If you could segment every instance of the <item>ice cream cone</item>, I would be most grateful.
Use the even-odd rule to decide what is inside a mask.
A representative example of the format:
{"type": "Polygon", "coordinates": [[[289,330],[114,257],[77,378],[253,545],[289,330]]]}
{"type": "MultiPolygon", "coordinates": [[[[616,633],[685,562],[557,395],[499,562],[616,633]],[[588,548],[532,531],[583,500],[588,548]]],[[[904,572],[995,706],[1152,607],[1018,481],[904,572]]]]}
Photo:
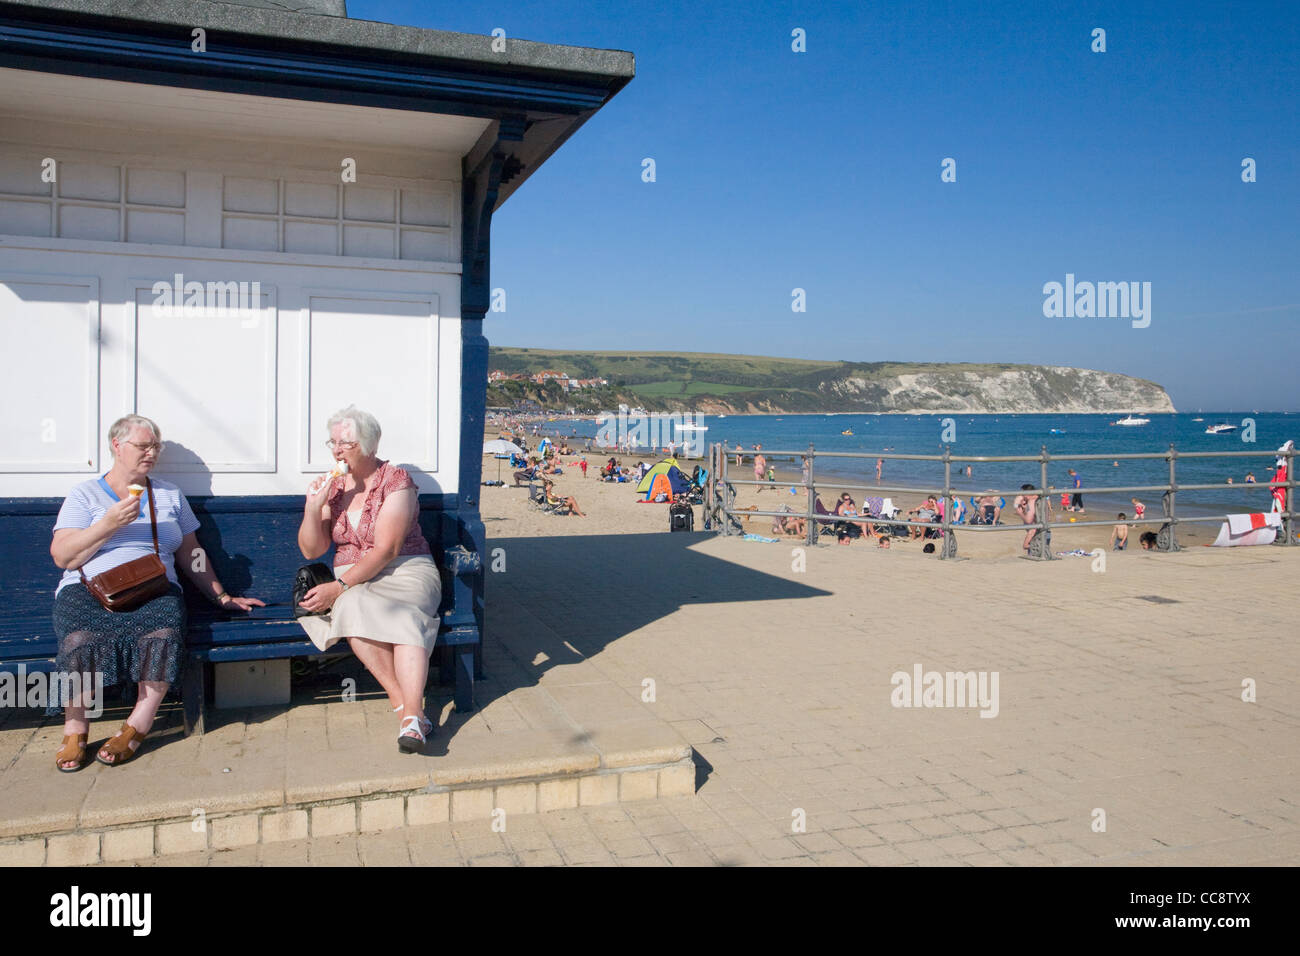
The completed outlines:
{"type": "Polygon", "coordinates": [[[132,484],[127,487],[128,492],[132,497],[139,498],[144,493],[146,489],[144,486],[136,484],[132,484]]]}

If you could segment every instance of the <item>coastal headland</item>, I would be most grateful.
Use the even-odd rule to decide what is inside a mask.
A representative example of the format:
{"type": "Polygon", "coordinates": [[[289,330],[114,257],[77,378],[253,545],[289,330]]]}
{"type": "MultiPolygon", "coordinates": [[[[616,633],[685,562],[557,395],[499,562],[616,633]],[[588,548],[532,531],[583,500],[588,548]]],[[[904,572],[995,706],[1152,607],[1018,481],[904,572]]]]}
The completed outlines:
{"type": "Polygon", "coordinates": [[[590,352],[492,347],[489,358],[488,406],[513,408],[528,402],[538,410],[596,412],[625,404],[653,411],[695,411],[707,414],[776,414],[854,412],[879,413],[1085,413],[1172,412],[1176,410],[1164,388],[1153,382],[1117,373],[1060,366],[959,363],[850,362],[700,353],[590,352]]]}

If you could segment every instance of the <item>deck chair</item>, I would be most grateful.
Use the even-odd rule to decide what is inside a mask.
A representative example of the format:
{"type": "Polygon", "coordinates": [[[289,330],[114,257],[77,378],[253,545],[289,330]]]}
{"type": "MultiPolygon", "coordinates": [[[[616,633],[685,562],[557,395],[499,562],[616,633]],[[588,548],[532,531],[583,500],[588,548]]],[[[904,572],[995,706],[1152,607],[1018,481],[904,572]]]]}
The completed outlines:
{"type": "Polygon", "coordinates": [[[568,514],[568,508],[564,502],[553,504],[547,501],[543,487],[531,481],[529,486],[529,500],[530,504],[545,513],[554,514],[568,514]]]}
{"type": "Polygon", "coordinates": [[[839,516],[827,510],[819,496],[817,496],[814,503],[814,509],[817,516],[814,520],[822,524],[833,524],[841,519],[839,516]]]}

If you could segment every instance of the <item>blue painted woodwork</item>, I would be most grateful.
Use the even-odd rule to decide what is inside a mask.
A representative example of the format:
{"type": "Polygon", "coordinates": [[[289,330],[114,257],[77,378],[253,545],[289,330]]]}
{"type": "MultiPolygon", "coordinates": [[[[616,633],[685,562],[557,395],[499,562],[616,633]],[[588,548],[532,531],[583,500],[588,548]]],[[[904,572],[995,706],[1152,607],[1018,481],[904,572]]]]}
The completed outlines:
{"type": "Polygon", "coordinates": [[[70,23],[66,12],[0,6],[0,66],[160,85],[458,115],[493,117],[527,109],[573,115],[599,110],[621,83],[602,78],[575,75],[550,79],[519,75],[508,63],[494,69],[478,64],[471,71],[453,61],[438,62],[435,58],[239,34],[210,31],[206,53],[192,53],[190,29],[163,24],[128,23],[84,15],[70,23]]]}
{"type": "MultiPolygon", "coordinates": [[[[291,591],[296,569],[304,563],[295,540],[303,511],[300,496],[196,497],[188,498],[200,523],[198,538],[228,593],[258,597],[269,605],[246,614],[222,611],[194,592],[184,574],[180,575],[189,611],[186,672],[182,690],[187,732],[202,729],[208,663],[318,655],[292,614],[291,591]]],[[[0,579],[0,669],[14,671],[21,662],[28,672],[51,670],[58,649],[51,618],[54,593],[61,573],[48,554],[53,525],[62,500],[57,498],[0,499],[0,566],[9,570],[0,579]]],[[[472,675],[481,652],[482,570],[475,541],[457,511],[457,496],[427,494],[420,497],[420,523],[443,579],[442,620],[437,647],[442,680],[455,679],[457,711],[473,709],[472,675]]],[[[177,566],[189,557],[177,554],[177,566]]]]}

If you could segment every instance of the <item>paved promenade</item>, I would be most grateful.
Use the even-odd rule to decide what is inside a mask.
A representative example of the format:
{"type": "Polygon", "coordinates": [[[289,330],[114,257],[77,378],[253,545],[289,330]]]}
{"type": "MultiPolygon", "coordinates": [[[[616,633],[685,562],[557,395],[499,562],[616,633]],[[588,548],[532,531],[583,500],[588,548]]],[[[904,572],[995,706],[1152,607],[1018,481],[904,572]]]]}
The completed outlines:
{"type": "Polygon", "coordinates": [[[1300,662],[1294,592],[1300,549],[1271,548],[1108,554],[1105,573],[1095,573],[1090,558],[1069,558],[1043,565],[1016,558],[947,562],[919,554],[826,546],[806,551],[801,572],[791,545],[671,534],[576,535],[551,538],[492,538],[488,546],[504,548],[506,571],[489,575],[488,618],[495,633],[509,632],[514,664],[558,672],[575,662],[638,698],[652,679],[655,700],[644,703],[695,748],[698,790],[694,796],[510,817],[501,833],[487,819],[165,857],[153,863],[458,864],[781,865],[1215,865],[1300,863],[1300,662]],[[998,672],[997,716],[983,719],[977,707],[894,707],[891,676],[924,671],[998,672]],[[1243,681],[1254,684],[1255,701],[1243,701],[1243,681]]]}

